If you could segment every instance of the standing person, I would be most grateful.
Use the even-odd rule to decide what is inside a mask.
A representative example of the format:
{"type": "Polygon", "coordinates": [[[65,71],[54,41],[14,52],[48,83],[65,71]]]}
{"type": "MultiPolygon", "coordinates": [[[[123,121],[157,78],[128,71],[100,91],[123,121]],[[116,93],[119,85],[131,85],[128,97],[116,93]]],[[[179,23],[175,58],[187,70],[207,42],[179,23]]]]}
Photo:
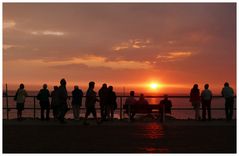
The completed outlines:
{"type": "Polygon", "coordinates": [[[113,90],[113,86],[109,86],[108,89],[108,99],[107,97],[108,103],[107,101],[108,105],[108,112],[109,112],[108,116],[110,119],[111,120],[115,119],[114,118],[114,112],[117,108],[117,104],[116,99],[117,99],[116,94],[113,90]]]}
{"type": "Polygon", "coordinates": [[[66,88],[66,81],[65,79],[61,79],[59,88],[58,89],[57,94],[57,98],[59,102],[58,117],[58,121],[59,119],[60,123],[66,123],[65,120],[65,115],[68,109],[67,102],[68,94],[66,88]]]}
{"type": "Polygon", "coordinates": [[[225,100],[225,109],[226,119],[228,120],[232,120],[233,114],[234,97],[234,92],[232,88],[230,87],[228,82],[225,82],[224,87],[221,92],[222,96],[224,96],[225,100]]]}
{"type": "Polygon", "coordinates": [[[44,84],[43,87],[44,88],[40,90],[37,96],[37,98],[40,102],[41,112],[41,120],[45,120],[44,113],[45,115],[45,109],[46,111],[46,120],[49,120],[50,103],[49,100],[50,94],[48,89],[47,88],[47,84],[44,84]]]}
{"type": "Polygon", "coordinates": [[[194,84],[193,88],[191,89],[190,96],[190,102],[191,102],[193,107],[195,111],[195,120],[200,120],[200,90],[198,88],[198,84],[194,84]]]}
{"type": "Polygon", "coordinates": [[[209,84],[205,84],[204,89],[201,93],[202,110],[202,120],[204,120],[205,122],[206,118],[206,111],[207,109],[208,116],[208,120],[211,120],[211,106],[212,94],[211,90],[207,89],[209,88],[209,84]]]}
{"type": "Polygon", "coordinates": [[[106,120],[106,117],[108,113],[108,109],[106,108],[108,108],[107,99],[108,93],[107,84],[104,83],[101,88],[98,92],[98,93],[100,100],[100,105],[101,115],[101,119],[102,121],[106,120]]]}
{"type": "Polygon", "coordinates": [[[97,123],[99,123],[97,117],[95,106],[96,101],[100,101],[96,98],[96,92],[94,90],[95,82],[91,81],[90,83],[89,81],[89,87],[86,93],[86,99],[85,103],[86,111],[84,122],[85,125],[89,124],[87,122],[88,117],[92,112],[93,116],[97,123]]]}
{"type": "Polygon", "coordinates": [[[126,99],[125,104],[126,111],[128,115],[130,120],[132,120],[134,118],[135,114],[136,113],[132,112],[130,108],[131,106],[136,104],[137,102],[135,98],[134,97],[135,92],[134,91],[130,91],[130,96],[126,99]]]}
{"type": "Polygon", "coordinates": [[[16,93],[14,99],[16,101],[17,117],[18,120],[22,120],[22,112],[24,109],[25,99],[27,95],[28,97],[28,95],[25,89],[24,88],[24,84],[20,84],[19,88],[16,93]]]}
{"type": "Polygon", "coordinates": [[[79,114],[80,108],[82,105],[82,100],[83,94],[82,89],[81,91],[77,85],[75,87],[74,85],[74,90],[72,92],[72,106],[74,118],[75,120],[79,120],[79,114]]]}
{"type": "Polygon", "coordinates": [[[58,100],[57,95],[58,86],[54,86],[54,89],[51,93],[51,108],[53,111],[53,116],[55,121],[57,118],[58,111],[57,113],[57,111],[59,106],[59,102],[56,100],[58,100]]]}

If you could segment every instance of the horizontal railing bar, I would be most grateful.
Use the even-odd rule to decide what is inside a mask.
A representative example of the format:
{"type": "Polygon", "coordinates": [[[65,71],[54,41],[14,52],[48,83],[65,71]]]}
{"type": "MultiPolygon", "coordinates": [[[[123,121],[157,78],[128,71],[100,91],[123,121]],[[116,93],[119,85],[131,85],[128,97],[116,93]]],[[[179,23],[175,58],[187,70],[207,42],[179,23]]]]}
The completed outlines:
{"type": "MultiPolygon", "coordinates": [[[[177,95],[173,96],[168,96],[168,98],[188,98],[191,96],[184,96],[177,95]]],[[[143,96],[146,98],[164,98],[164,96],[143,96]]],[[[215,95],[217,96],[213,96],[213,98],[223,98],[223,96],[215,95]]],[[[13,95],[7,95],[9,96],[4,95],[3,97],[16,97],[13,95]]],[[[121,98],[125,97],[126,98],[131,96],[119,96],[121,95],[117,96],[117,97],[121,98]]],[[[37,97],[32,95],[31,95],[29,96],[25,96],[28,97],[37,97]]],[[[72,98],[72,96],[68,96],[68,98],[72,98]]],[[[133,96],[136,97],[141,97],[139,96],[133,96]]],[[[236,98],[236,96],[233,97],[236,98]]],[[[82,96],[85,97],[87,96],[82,96]]],[[[97,97],[99,97],[98,95],[97,97]]]]}
{"type": "MultiPolygon", "coordinates": [[[[172,110],[195,110],[192,108],[187,108],[183,107],[185,108],[172,108],[172,110]]],[[[211,108],[211,110],[223,110],[226,108],[211,108]]],[[[2,109],[16,109],[16,107],[11,107],[7,108],[5,107],[2,109]]],[[[35,108],[31,108],[28,107],[26,108],[23,109],[33,109],[35,108]]],[[[34,109],[39,109],[39,110],[42,108],[36,108],[34,109]]],[[[95,108],[98,110],[100,110],[100,108],[95,108]]],[[[87,109],[85,108],[78,108],[81,109],[87,109]]],[[[120,110],[120,108],[119,108],[115,110],[120,110]]],[[[235,110],[236,110],[236,108],[232,108],[235,110]]],[[[156,109],[151,109],[154,110],[158,110],[156,109]]],[[[201,108],[200,108],[201,110],[203,109],[201,108]]],[[[70,109],[72,109],[71,107],[70,109]]]]}

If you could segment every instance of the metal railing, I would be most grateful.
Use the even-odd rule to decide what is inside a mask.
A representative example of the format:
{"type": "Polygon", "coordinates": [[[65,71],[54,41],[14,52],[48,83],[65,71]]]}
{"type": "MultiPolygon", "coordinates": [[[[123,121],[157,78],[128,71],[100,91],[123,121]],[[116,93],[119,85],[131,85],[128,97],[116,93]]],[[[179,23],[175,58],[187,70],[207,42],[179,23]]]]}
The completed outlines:
{"type": "MultiPolygon", "coordinates": [[[[13,95],[9,95],[5,94],[4,96],[3,94],[3,98],[6,98],[5,103],[6,101],[5,106],[7,107],[3,107],[3,110],[7,110],[6,113],[6,119],[9,119],[9,113],[11,109],[16,109],[16,107],[10,107],[9,104],[9,98],[13,98],[14,97],[13,95]]],[[[38,106],[37,108],[36,96],[27,96],[27,98],[33,98],[33,107],[26,107],[23,109],[32,110],[33,110],[33,119],[36,119],[36,111],[41,109],[38,106]]],[[[117,97],[119,100],[119,108],[115,109],[119,111],[120,119],[123,119],[123,115],[124,111],[123,106],[123,99],[128,97],[130,96],[117,96],[117,97]]],[[[172,108],[172,110],[178,110],[176,111],[187,110],[193,110],[193,108],[188,108],[190,107],[185,108],[181,108],[177,107],[179,108],[172,108]]],[[[189,96],[170,96],[167,98],[171,99],[176,98],[185,98],[189,99],[189,96]]],[[[159,99],[160,98],[164,98],[164,96],[145,96],[145,98],[155,98],[159,99]]],[[[210,108],[213,110],[224,110],[224,108],[210,108]]],[[[224,98],[221,96],[214,96],[213,99],[222,98],[224,98]]],[[[73,97],[71,96],[67,97],[70,99],[73,97]]],[[[138,98],[140,96],[135,96],[135,98],[138,98]]],[[[99,110],[100,108],[98,107],[95,109],[99,110]]],[[[80,109],[86,109],[82,107],[81,107],[80,109]]],[[[72,109],[70,106],[69,104],[69,108],[72,109]]],[[[82,97],[85,98],[85,96],[82,97]]],[[[236,108],[233,109],[236,110],[236,108]]],[[[235,97],[236,99],[236,96],[235,97]]]]}

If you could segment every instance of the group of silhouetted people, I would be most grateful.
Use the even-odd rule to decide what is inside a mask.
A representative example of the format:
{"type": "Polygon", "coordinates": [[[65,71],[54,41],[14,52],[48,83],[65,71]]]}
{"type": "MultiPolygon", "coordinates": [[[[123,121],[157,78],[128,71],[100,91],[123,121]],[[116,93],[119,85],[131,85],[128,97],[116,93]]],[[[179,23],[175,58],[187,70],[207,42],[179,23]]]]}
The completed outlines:
{"type": "MultiPolygon", "coordinates": [[[[195,120],[201,120],[200,113],[200,104],[202,104],[202,120],[205,121],[206,119],[206,113],[208,116],[208,120],[211,120],[211,103],[213,95],[211,90],[209,88],[209,84],[205,84],[204,86],[204,90],[200,93],[200,91],[198,87],[198,84],[194,84],[193,88],[191,89],[190,96],[190,101],[195,111],[195,120]]],[[[225,82],[224,87],[221,92],[222,96],[224,96],[225,100],[225,111],[226,119],[228,120],[232,120],[233,116],[234,95],[234,92],[232,88],[230,87],[228,82],[225,82]]]]}
{"type": "MultiPolygon", "coordinates": [[[[134,108],[135,105],[140,106],[140,104],[143,109],[147,109],[149,108],[144,106],[149,105],[148,101],[145,99],[144,94],[140,94],[139,99],[140,100],[136,100],[135,97],[135,93],[134,91],[130,91],[130,96],[126,99],[125,104],[126,113],[128,114],[130,120],[133,120],[135,115],[136,115],[135,111],[130,110],[133,108],[134,108]]],[[[158,105],[159,105],[160,117],[160,119],[162,119],[164,114],[167,113],[171,114],[172,103],[171,100],[168,99],[168,95],[166,93],[164,96],[164,99],[160,101],[158,105]]]]}
{"type": "MultiPolygon", "coordinates": [[[[116,94],[113,90],[113,86],[107,87],[107,84],[103,84],[99,91],[98,90],[99,99],[97,98],[97,94],[94,90],[95,82],[91,81],[87,90],[86,94],[85,105],[86,111],[84,120],[84,124],[88,124],[87,122],[88,116],[92,113],[93,116],[97,123],[108,120],[113,120],[114,116],[114,112],[117,108],[117,98],[116,94]],[[100,109],[101,121],[97,117],[97,112],[95,106],[96,102],[100,102],[100,109]]],[[[67,101],[69,97],[66,87],[66,80],[61,78],[60,86],[54,86],[54,90],[50,93],[47,88],[47,84],[44,84],[42,88],[37,95],[39,102],[41,110],[41,120],[50,120],[49,114],[51,108],[53,111],[53,116],[55,120],[59,120],[61,123],[65,123],[65,115],[69,109],[67,101]],[[49,98],[51,97],[51,103],[49,98]]],[[[208,115],[208,120],[211,120],[211,102],[213,96],[208,84],[205,84],[204,89],[201,94],[197,84],[195,84],[191,90],[190,95],[190,101],[195,111],[195,120],[201,120],[200,113],[200,104],[202,104],[202,120],[206,120],[206,111],[208,115]]],[[[227,120],[232,120],[233,114],[234,96],[234,92],[227,82],[226,82],[221,92],[225,99],[225,112],[227,120]]],[[[80,112],[80,108],[82,105],[83,92],[78,86],[74,86],[74,90],[72,92],[72,99],[71,103],[74,117],[75,120],[79,120],[80,112]]],[[[144,94],[140,94],[139,100],[135,100],[135,92],[130,90],[130,96],[126,98],[125,104],[126,112],[129,116],[130,119],[134,119],[135,113],[129,111],[129,106],[138,105],[149,105],[148,101],[145,99],[144,94]]],[[[15,95],[14,100],[16,101],[17,115],[17,120],[22,120],[22,112],[24,108],[25,99],[28,95],[24,88],[24,84],[20,84],[20,86],[15,95]]],[[[171,100],[168,99],[168,95],[164,95],[164,99],[159,102],[161,114],[163,114],[162,111],[169,113],[171,113],[172,104],[171,100]]]]}

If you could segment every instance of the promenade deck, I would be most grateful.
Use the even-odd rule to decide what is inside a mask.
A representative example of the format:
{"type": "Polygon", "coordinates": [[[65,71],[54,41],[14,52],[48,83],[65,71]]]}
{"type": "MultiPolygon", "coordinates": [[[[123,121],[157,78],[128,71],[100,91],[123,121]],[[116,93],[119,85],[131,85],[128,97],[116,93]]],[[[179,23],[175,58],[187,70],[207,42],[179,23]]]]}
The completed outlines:
{"type": "Polygon", "coordinates": [[[67,120],[67,124],[61,124],[56,121],[45,121],[26,119],[22,121],[12,120],[3,120],[3,153],[236,153],[236,121],[215,120],[209,121],[179,120],[167,120],[166,122],[162,123],[155,121],[138,121],[130,122],[127,120],[117,120],[104,122],[98,126],[93,119],[89,121],[90,125],[85,126],[82,121],[67,120]]]}

